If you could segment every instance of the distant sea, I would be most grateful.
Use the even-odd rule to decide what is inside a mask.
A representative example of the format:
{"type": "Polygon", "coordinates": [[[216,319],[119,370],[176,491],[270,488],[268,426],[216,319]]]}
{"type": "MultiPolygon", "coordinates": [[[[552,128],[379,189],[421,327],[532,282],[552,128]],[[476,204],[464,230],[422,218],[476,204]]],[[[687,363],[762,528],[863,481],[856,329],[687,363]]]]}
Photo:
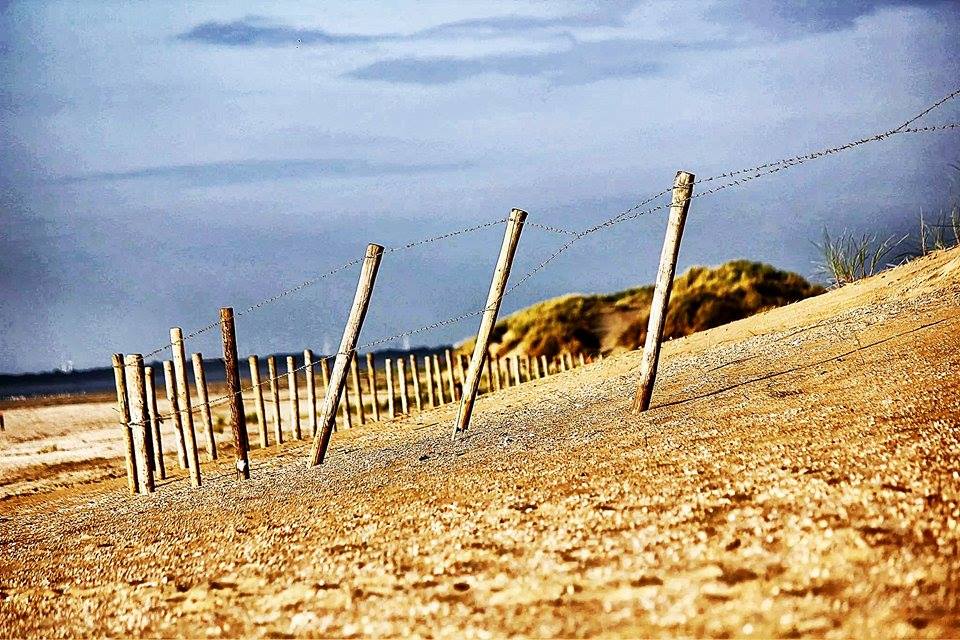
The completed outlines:
{"type": "MultiPolygon", "coordinates": [[[[0,400],[14,400],[18,398],[45,396],[65,396],[95,394],[115,391],[114,374],[112,368],[104,367],[68,372],[57,371],[21,374],[0,374],[0,400]]],[[[426,347],[414,348],[408,351],[386,350],[375,353],[377,368],[382,368],[384,359],[413,354],[421,357],[428,354],[443,353],[446,346],[430,348],[426,347]]],[[[204,359],[205,372],[208,383],[218,383],[225,381],[225,373],[222,359],[204,359]]],[[[303,352],[295,354],[273,354],[277,361],[278,374],[286,372],[286,356],[291,355],[295,357],[297,366],[303,365],[303,352]]],[[[163,369],[162,360],[145,364],[153,366],[158,394],[164,395],[163,369]]],[[[259,362],[262,379],[267,375],[267,356],[261,356],[259,362]]],[[[241,362],[241,377],[249,379],[249,371],[245,356],[241,362]]],[[[188,363],[191,385],[193,380],[192,364],[188,363]]],[[[365,355],[361,354],[360,367],[365,368],[365,355]]],[[[315,369],[319,379],[319,364],[315,369]]]]}

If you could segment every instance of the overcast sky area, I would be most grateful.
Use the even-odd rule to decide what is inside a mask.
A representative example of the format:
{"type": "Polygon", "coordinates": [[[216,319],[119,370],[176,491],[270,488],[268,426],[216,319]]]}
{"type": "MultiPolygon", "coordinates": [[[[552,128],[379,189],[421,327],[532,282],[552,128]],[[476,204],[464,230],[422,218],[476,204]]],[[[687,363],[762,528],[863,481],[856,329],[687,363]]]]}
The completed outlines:
{"type": "MultiPolygon", "coordinates": [[[[218,306],[244,307],[361,255],[367,242],[395,245],[506,216],[512,206],[528,210],[529,220],[574,230],[591,226],[670,186],[678,168],[704,177],[818,149],[893,128],[960,85],[960,11],[956,2],[812,1],[781,6],[757,0],[722,2],[666,2],[567,3],[331,2],[307,10],[304,3],[0,3],[0,372],[45,371],[71,360],[77,368],[109,366],[111,352],[146,353],[165,343],[170,326],[194,329],[216,319],[218,306]]],[[[815,276],[813,245],[825,228],[890,233],[915,229],[921,210],[932,216],[959,196],[960,132],[905,134],[802,165],[693,201],[680,254],[680,268],[744,257],[815,276]]],[[[363,343],[483,307],[503,225],[386,256],[361,339],[363,343]]],[[[504,299],[504,314],[541,299],[569,292],[608,292],[653,281],[666,218],[658,211],[586,237],[504,299]]],[[[355,266],[237,320],[240,354],[330,349],[337,345],[359,272],[355,266]]],[[[537,265],[570,237],[531,228],[524,230],[512,280],[537,265]]],[[[412,345],[454,342],[476,331],[477,317],[410,338],[412,345]]],[[[927,115],[918,125],[960,121],[960,98],[927,115]]],[[[189,350],[220,356],[219,332],[211,331],[187,345],[189,350]]]]}

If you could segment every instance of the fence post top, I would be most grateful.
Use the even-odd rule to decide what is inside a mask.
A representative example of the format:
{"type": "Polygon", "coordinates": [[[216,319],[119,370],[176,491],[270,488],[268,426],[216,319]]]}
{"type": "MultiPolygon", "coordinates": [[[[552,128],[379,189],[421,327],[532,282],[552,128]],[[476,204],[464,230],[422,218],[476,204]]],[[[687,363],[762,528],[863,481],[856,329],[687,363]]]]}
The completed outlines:
{"type": "Polygon", "coordinates": [[[523,222],[528,214],[524,209],[513,208],[508,219],[512,222],[523,222]]]}
{"type": "Polygon", "coordinates": [[[140,361],[141,363],[143,359],[141,354],[130,354],[125,356],[125,363],[129,366],[137,365],[140,361]]]}
{"type": "Polygon", "coordinates": [[[676,179],[675,183],[678,185],[682,185],[691,183],[695,181],[695,176],[693,173],[682,170],[679,170],[676,175],[676,179]]]}
{"type": "Polygon", "coordinates": [[[384,252],[384,246],[375,243],[371,243],[367,245],[366,256],[367,258],[371,258],[376,257],[380,255],[384,252]]]}

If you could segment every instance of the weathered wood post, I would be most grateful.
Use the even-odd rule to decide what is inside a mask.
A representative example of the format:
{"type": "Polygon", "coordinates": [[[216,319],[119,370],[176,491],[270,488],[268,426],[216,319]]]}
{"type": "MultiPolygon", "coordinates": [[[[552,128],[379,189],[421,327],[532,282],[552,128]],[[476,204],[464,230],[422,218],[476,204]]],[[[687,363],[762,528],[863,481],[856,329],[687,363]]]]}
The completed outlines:
{"type": "Polygon", "coordinates": [[[128,484],[128,488],[131,494],[137,493],[139,485],[136,464],[130,411],[124,368],[125,366],[123,353],[114,353],[112,358],[117,396],[118,411],[120,415],[120,424],[123,432],[125,445],[125,460],[128,484]]]}
{"type": "Polygon", "coordinates": [[[325,356],[321,361],[321,372],[324,391],[328,388],[329,384],[330,377],[329,365],[328,361],[331,356],[325,356]]]}
{"type": "Polygon", "coordinates": [[[146,393],[143,359],[141,354],[131,354],[126,356],[125,362],[127,378],[131,383],[130,394],[132,398],[131,407],[131,422],[137,470],[138,486],[140,493],[152,493],[154,489],[154,478],[152,466],[152,449],[150,442],[148,412],[148,403],[146,393]]]}
{"type": "Polygon", "coordinates": [[[366,353],[368,386],[370,393],[371,401],[370,399],[372,418],[375,422],[380,420],[380,411],[377,384],[377,379],[374,356],[373,353],[366,353]]]}
{"type": "Polygon", "coordinates": [[[520,385],[522,383],[520,371],[520,360],[518,355],[515,354],[509,358],[509,364],[511,371],[513,379],[513,385],[516,386],[520,385]]]}
{"type": "Polygon", "coordinates": [[[444,385],[440,367],[439,357],[438,354],[433,354],[432,359],[434,373],[434,377],[437,388],[437,395],[436,395],[438,406],[446,405],[446,400],[444,392],[444,385]]]}
{"type": "Polygon", "coordinates": [[[207,447],[211,460],[215,460],[218,458],[213,424],[202,356],[202,353],[193,353],[192,360],[195,382],[197,390],[200,413],[207,442],[207,447]]]}
{"type": "Polygon", "coordinates": [[[358,335],[368,308],[377,273],[383,252],[383,246],[370,244],[367,248],[355,296],[331,375],[330,385],[324,399],[321,424],[321,431],[314,440],[308,465],[313,466],[322,463],[328,447],[334,425],[337,400],[345,384],[347,366],[354,353],[358,335]]]}
{"type": "Polygon", "coordinates": [[[430,355],[425,355],[424,359],[425,379],[427,390],[428,407],[432,409],[438,405],[435,400],[433,376],[432,372],[431,359],[430,355]]]}
{"type": "Polygon", "coordinates": [[[679,170],[676,176],[666,234],[659,265],[651,306],[640,371],[640,377],[633,406],[633,413],[645,412],[649,407],[654,387],[663,333],[676,266],[681,238],[693,190],[694,174],[679,170]]]}
{"type": "Polygon", "coordinates": [[[540,371],[539,360],[537,357],[534,357],[529,361],[532,367],[531,371],[533,379],[540,379],[541,377],[540,371]]]}
{"type": "Polygon", "coordinates": [[[187,469],[187,462],[185,441],[180,414],[177,388],[175,375],[172,361],[164,361],[163,365],[166,391],[168,401],[171,406],[171,414],[174,424],[174,428],[176,439],[178,462],[181,469],[187,469]]]}
{"type": "Polygon", "coordinates": [[[251,380],[251,384],[253,388],[255,409],[258,421],[258,428],[261,448],[269,447],[268,431],[267,427],[263,393],[262,382],[260,378],[259,361],[257,355],[249,355],[248,360],[251,380]]]}
{"type": "Polygon", "coordinates": [[[358,420],[361,426],[366,423],[366,418],[360,379],[357,353],[351,358],[351,377],[356,400],[357,407],[356,411],[358,420]]]}
{"type": "Polygon", "coordinates": [[[458,398],[454,376],[451,349],[445,349],[445,374],[448,386],[451,402],[455,402],[458,398]]]}
{"type": "Polygon", "coordinates": [[[409,359],[411,374],[414,399],[415,399],[415,405],[418,412],[422,412],[422,402],[420,390],[419,372],[418,369],[416,356],[414,354],[410,354],[409,359]]]}
{"type": "Polygon", "coordinates": [[[305,365],[304,370],[306,380],[307,396],[308,423],[310,429],[311,437],[315,437],[318,427],[316,393],[313,354],[309,348],[304,351],[304,361],[305,365]]]}
{"type": "Polygon", "coordinates": [[[540,366],[542,374],[542,377],[547,377],[549,374],[548,361],[546,355],[540,355],[540,366]]]}
{"type": "Polygon", "coordinates": [[[492,352],[487,354],[491,364],[492,376],[493,391],[500,391],[502,387],[501,375],[499,363],[499,360],[492,352]]]}
{"type": "Polygon", "coordinates": [[[178,326],[170,329],[170,335],[172,348],[182,426],[184,431],[186,456],[192,485],[197,488],[201,485],[199,463],[199,457],[193,421],[190,390],[186,367],[186,358],[182,330],[178,326]]]}
{"type": "Polygon", "coordinates": [[[453,438],[458,433],[467,429],[470,421],[479,383],[480,371],[489,348],[490,337],[495,324],[520,236],[527,213],[518,209],[513,209],[509,217],[497,262],[495,267],[484,313],[482,317],[469,367],[461,401],[453,427],[453,438]]]}
{"type": "Polygon", "coordinates": [[[454,356],[456,368],[456,379],[458,394],[458,398],[462,397],[462,391],[465,380],[465,369],[463,361],[463,354],[455,351],[454,356]]]}
{"type": "Polygon", "coordinates": [[[282,427],[281,408],[279,390],[278,375],[275,356],[272,355],[267,358],[269,384],[272,414],[274,425],[275,439],[278,445],[284,442],[282,427]]]}
{"type": "Polygon", "coordinates": [[[145,378],[148,403],[149,417],[153,436],[152,438],[154,453],[153,466],[160,480],[166,479],[166,475],[161,436],[161,419],[157,407],[156,393],[154,371],[152,367],[145,367],[145,378]]]}
{"type": "Polygon", "coordinates": [[[352,429],[352,414],[351,403],[348,386],[345,381],[340,400],[340,405],[342,409],[342,420],[344,429],[352,429]]]}
{"type": "Polygon", "coordinates": [[[223,354],[230,411],[230,422],[234,438],[237,479],[250,479],[249,456],[248,458],[249,443],[240,377],[233,307],[220,308],[220,323],[222,338],[223,354]]]}
{"type": "Polygon", "coordinates": [[[585,357],[582,351],[578,354],[579,364],[581,367],[586,365],[585,357]]]}
{"type": "Polygon", "coordinates": [[[388,418],[393,421],[396,417],[395,394],[393,380],[393,360],[387,357],[385,361],[386,387],[387,399],[387,410],[388,418]]]}
{"type": "Polygon", "coordinates": [[[288,407],[293,434],[294,439],[298,440],[302,439],[302,435],[300,419],[299,398],[297,369],[294,356],[286,356],[288,394],[288,407]]]}
{"type": "Polygon", "coordinates": [[[409,414],[409,399],[406,381],[405,366],[405,360],[403,356],[400,356],[397,360],[397,369],[400,397],[401,413],[405,415],[409,414]]]}

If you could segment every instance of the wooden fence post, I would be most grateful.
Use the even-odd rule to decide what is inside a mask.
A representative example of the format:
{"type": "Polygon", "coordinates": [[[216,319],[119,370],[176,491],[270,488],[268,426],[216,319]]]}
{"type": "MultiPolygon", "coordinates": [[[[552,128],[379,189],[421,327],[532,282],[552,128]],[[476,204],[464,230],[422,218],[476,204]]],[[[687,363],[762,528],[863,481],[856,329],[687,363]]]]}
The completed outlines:
{"type": "Polygon", "coordinates": [[[680,170],[676,176],[666,234],[659,265],[651,306],[636,395],[633,404],[634,413],[646,411],[649,407],[654,387],[663,333],[676,266],[681,238],[693,190],[694,175],[680,170]]]}
{"type": "Polygon", "coordinates": [[[427,390],[427,397],[429,408],[434,409],[437,405],[435,399],[433,378],[431,362],[431,356],[427,354],[424,358],[425,379],[427,390]]]}
{"type": "Polygon", "coordinates": [[[465,370],[463,362],[463,354],[454,351],[454,356],[456,368],[456,374],[457,378],[456,381],[460,397],[462,397],[462,391],[465,380],[465,370]]]}
{"type": "Polygon", "coordinates": [[[322,430],[314,441],[308,466],[314,466],[322,463],[328,447],[334,424],[337,400],[341,391],[345,387],[346,371],[349,360],[354,354],[356,343],[369,303],[383,251],[383,246],[370,244],[367,249],[353,303],[337,354],[323,406],[321,426],[322,430]]]}
{"type": "Polygon", "coordinates": [[[131,425],[130,407],[126,385],[124,356],[120,353],[114,353],[112,358],[117,396],[118,411],[120,415],[120,424],[123,431],[125,446],[125,459],[129,493],[134,494],[138,492],[139,485],[135,459],[134,443],[131,425]]]}
{"type": "Polygon", "coordinates": [[[582,351],[578,355],[579,363],[581,367],[586,365],[585,357],[582,351]]]}
{"type": "Polygon", "coordinates": [[[540,379],[541,377],[540,371],[539,360],[537,357],[534,357],[529,361],[532,367],[531,372],[533,379],[540,379]]]}
{"type": "Polygon", "coordinates": [[[351,360],[351,377],[356,398],[357,407],[356,412],[360,425],[366,424],[366,417],[360,380],[358,358],[356,353],[351,360]]]}
{"type": "Polygon", "coordinates": [[[403,356],[400,356],[397,360],[397,371],[400,395],[401,413],[405,415],[409,414],[409,399],[406,381],[405,366],[405,360],[403,356]]]}
{"type": "Polygon", "coordinates": [[[458,398],[454,377],[451,350],[446,348],[444,353],[445,359],[445,373],[451,400],[451,402],[455,402],[458,398]]]}
{"type": "Polygon", "coordinates": [[[164,361],[163,365],[166,391],[168,401],[171,406],[171,413],[175,429],[178,462],[181,469],[188,469],[187,461],[185,441],[179,407],[178,395],[175,375],[172,361],[164,361]]]}
{"type": "Polygon", "coordinates": [[[414,354],[410,354],[409,359],[411,373],[413,392],[415,400],[415,405],[418,412],[422,412],[422,402],[420,390],[419,372],[418,369],[416,356],[414,354]]]}
{"type": "Polygon", "coordinates": [[[434,373],[434,378],[437,388],[437,401],[439,406],[446,404],[446,400],[444,390],[444,385],[440,367],[439,357],[438,354],[433,354],[432,358],[434,373]]]}
{"type": "Polygon", "coordinates": [[[502,387],[499,362],[499,358],[495,357],[492,353],[488,353],[488,357],[491,363],[492,375],[493,391],[500,391],[502,387]]]}
{"type": "Polygon", "coordinates": [[[393,380],[393,364],[392,359],[386,357],[385,362],[386,385],[387,401],[387,409],[388,417],[391,421],[396,418],[395,396],[393,380]]]}
{"type": "Polygon", "coordinates": [[[547,377],[549,374],[548,361],[546,355],[540,355],[540,366],[542,374],[541,373],[542,377],[547,377]]]}
{"type": "Polygon", "coordinates": [[[299,396],[297,370],[295,360],[293,356],[286,356],[288,394],[288,407],[293,434],[295,440],[302,440],[302,435],[300,419],[299,396]]]}
{"type": "Polygon", "coordinates": [[[174,367],[177,383],[178,398],[185,438],[185,447],[188,467],[190,472],[191,484],[195,487],[199,487],[201,483],[199,464],[199,457],[193,421],[190,390],[186,367],[186,358],[182,331],[178,326],[170,329],[170,335],[173,354],[174,367]]]}
{"type": "Polygon", "coordinates": [[[342,412],[343,429],[352,429],[352,415],[351,402],[348,387],[345,382],[340,401],[342,412]]]}
{"type": "Polygon", "coordinates": [[[146,394],[143,359],[141,354],[131,354],[126,356],[125,362],[128,381],[132,383],[129,394],[133,400],[131,404],[131,422],[136,460],[139,493],[152,493],[154,489],[154,479],[152,465],[152,449],[150,441],[150,430],[148,416],[148,404],[146,394]]]}
{"type": "Polygon", "coordinates": [[[148,403],[149,417],[151,426],[154,455],[153,466],[160,480],[166,479],[165,463],[163,455],[163,451],[161,437],[161,419],[157,407],[155,380],[153,367],[145,367],[144,371],[148,403]]]}
{"type": "Polygon", "coordinates": [[[283,437],[281,411],[278,376],[275,357],[272,355],[267,358],[270,394],[271,398],[272,415],[275,429],[275,439],[278,445],[282,444],[284,440],[283,437]]]}
{"type": "Polygon", "coordinates": [[[262,385],[259,368],[259,361],[257,355],[249,355],[248,360],[251,380],[251,384],[253,388],[255,409],[258,421],[258,428],[261,448],[265,448],[269,446],[268,435],[262,385]]]}
{"type": "Polygon", "coordinates": [[[308,421],[311,437],[315,436],[317,431],[318,425],[316,395],[313,354],[309,348],[304,351],[304,361],[305,365],[304,370],[306,381],[308,413],[308,421]]]}
{"type": "Polygon", "coordinates": [[[199,408],[207,441],[207,447],[211,460],[217,460],[218,458],[215,436],[203,363],[202,353],[193,353],[192,360],[195,382],[198,396],[199,408]]]}
{"type": "Polygon", "coordinates": [[[453,427],[453,436],[467,429],[470,421],[479,383],[480,371],[489,348],[490,337],[496,320],[520,236],[527,213],[518,209],[513,209],[510,214],[495,268],[484,312],[482,317],[469,367],[461,401],[453,427]]]}
{"type": "Polygon", "coordinates": [[[366,355],[368,386],[370,391],[372,419],[375,421],[380,421],[380,411],[377,384],[377,379],[374,356],[373,353],[368,352],[366,355]]]}
{"type": "Polygon", "coordinates": [[[233,434],[236,453],[236,470],[238,479],[250,479],[250,469],[248,453],[249,444],[240,377],[233,307],[220,308],[220,324],[222,336],[223,355],[229,401],[231,426],[233,434]]]}
{"type": "Polygon", "coordinates": [[[509,365],[512,375],[513,381],[513,385],[516,386],[520,385],[522,382],[520,374],[520,361],[518,355],[515,354],[510,357],[509,361],[509,365]]]}

